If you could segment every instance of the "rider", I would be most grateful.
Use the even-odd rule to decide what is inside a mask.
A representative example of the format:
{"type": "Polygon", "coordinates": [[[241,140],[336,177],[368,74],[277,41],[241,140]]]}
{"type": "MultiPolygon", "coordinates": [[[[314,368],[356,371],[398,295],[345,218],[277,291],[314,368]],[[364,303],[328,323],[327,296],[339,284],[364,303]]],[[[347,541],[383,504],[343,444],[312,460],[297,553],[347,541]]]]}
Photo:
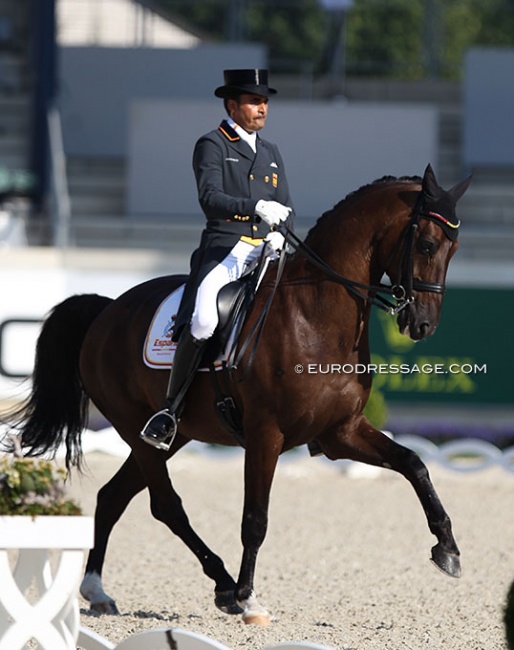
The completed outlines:
{"type": "Polygon", "coordinates": [[[201,361],[205,345],[218,325],[217,294],[222,287],[241,276],[249,264],[260,255],[265,246],[265,254],[273,255],[284,247],[284,236],[272,228],[285,221],[291,229],[294,215],[282,158],[276,145],[260,138],[257,132],[264,127],[268,111],[268,98],[277,92],[268,86],[268,71],[261,69],[224,70],[224,85],[217,88],[214,94],[223,99],[228,118],[222,121],[219,127],[200,138],[194,148],[193,165],[200,204],[207,220],[198,250],[193,254],[191,271],[177,317],[173,337],[178,343],[168,387],[165,408],[152,416],[139,435],[148,443],[162,449],[168,449],[175,436],[184,396],[201,361]]]}

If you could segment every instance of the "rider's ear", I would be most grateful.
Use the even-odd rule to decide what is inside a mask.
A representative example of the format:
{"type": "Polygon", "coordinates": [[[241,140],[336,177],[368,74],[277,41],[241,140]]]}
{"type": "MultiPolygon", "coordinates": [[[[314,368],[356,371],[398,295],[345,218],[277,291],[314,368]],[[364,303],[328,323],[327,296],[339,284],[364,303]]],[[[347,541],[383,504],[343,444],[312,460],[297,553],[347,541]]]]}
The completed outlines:
{"type": "Polygon", "coordinates": [[[231,115],[233,110],[236,108],[238,103],[236,98],[234,97],[229,97],[225,99],[225,104],[228,114],[231,115]]]}

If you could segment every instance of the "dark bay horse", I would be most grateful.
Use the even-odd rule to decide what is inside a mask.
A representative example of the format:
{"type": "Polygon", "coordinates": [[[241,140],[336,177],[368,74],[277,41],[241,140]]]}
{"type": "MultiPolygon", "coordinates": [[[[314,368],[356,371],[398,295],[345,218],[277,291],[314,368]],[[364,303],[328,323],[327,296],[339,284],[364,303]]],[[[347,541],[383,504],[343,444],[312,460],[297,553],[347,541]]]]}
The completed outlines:
{"type": "MultiPolygon", "coordinates": [[[[146,421],[163,403],[168,374],[144,366],[142,348],[151,319],[162,300],[185,279],[163,276],[133,288],[115,300],[95,295],[73,296],[55,307],[45,322],[38,340],[32,394],[11,421],[19,430],[23,448],[32,455],[54,450],[65,441],[68,465],[81,464],[80,434],[87,423],[87,406],[91,399],[129,445],[132,451],[115,476],[99,491],[95,516],[95,545],[89,556],[80,592],[97,612],[117,612],[114,601],[103,591],[101,573],[110,532],[133,497],[145,488],[149,490],[152,514],[185,542],[215,584],[215,603],[224,613],[242,613],[246,623],[267,624],[270,615],[257,601],[253,588],[257,554],[266,534],[270,490],[279,454],[315,440],[328,459],[351,459],[398,471],[412,484],[437,542],[431,553],[433,562],[450,576],[460,576],[459,551],[451,530],[451,523],[433,487],[427,469],[415,453],[388,438],[368,422],[362,413],[371,388],[371,373],[308,373],[309,368],[334,364],[369,364],[368,320],[382,277],[386,273],[394,287],[400,331],[417,341],[434,333],[439,320],[448,265],[457,247],[455,205],[469,185],[469,178],[448,191],[441,189],[429,165],[422,179],[385,177],[354,192],[322,216],[308,234],[303,248],[287,257],[252,366],[244,362],[230,375],[230,391],[241,415],[245,441],[245,492],[242,522],[243,555],[237,582],[229,575],[223,563],[194,532],[168,474],[166,461],[191,440],[227,445],[236,444],[215,411],[213,383],[208,373],[199,373],[188,394],[178,434],[168,452],[159,451],[139,439],[139,432],[146,421]],[[355,281],[350,288],[343,278],[355,281]]],[[[273,289],[278,265],[274,262],[268,270],[243,329],[244,339],[273,289]]]]}

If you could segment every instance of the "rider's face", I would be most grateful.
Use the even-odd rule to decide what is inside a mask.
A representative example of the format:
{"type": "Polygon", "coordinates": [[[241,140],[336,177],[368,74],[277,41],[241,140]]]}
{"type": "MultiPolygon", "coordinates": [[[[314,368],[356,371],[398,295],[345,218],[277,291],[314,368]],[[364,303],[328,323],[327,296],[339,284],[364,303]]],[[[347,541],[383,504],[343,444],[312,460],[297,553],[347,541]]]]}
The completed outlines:
{"type": "Polygon", "coordinates": [[[236,99],[229,99],[227,104],[230,115],[235,122],[249,133],[256,132],[263,128],[265,123],[268,111],[268,98],[260,95],[250,94],[242,94],[236,99]]]}

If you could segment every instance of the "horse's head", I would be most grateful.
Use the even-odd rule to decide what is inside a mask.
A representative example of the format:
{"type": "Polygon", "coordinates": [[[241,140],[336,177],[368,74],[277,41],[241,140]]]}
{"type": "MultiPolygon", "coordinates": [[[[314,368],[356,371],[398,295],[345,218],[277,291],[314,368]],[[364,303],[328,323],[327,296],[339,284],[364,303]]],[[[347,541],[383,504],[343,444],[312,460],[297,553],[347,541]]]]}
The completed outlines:
{"type": "Polygon", "coordinates": [[[398,297],[407,301],[406,306],[399,312],[398,321],[400,332],[409,336],[414,340],[419,340],[432,334],[438,324],[444,292],[446,275],[449,263],[458,246],[457,236],[460,222],[456,215],[456,204],[470,184],[471,176],[447,191],[439,186],[431,166],[429,164],[423,176],[422,185],[408,223],[402,235],[393,264],[388,273],[394,285],[398,286],[398,297]]]}

